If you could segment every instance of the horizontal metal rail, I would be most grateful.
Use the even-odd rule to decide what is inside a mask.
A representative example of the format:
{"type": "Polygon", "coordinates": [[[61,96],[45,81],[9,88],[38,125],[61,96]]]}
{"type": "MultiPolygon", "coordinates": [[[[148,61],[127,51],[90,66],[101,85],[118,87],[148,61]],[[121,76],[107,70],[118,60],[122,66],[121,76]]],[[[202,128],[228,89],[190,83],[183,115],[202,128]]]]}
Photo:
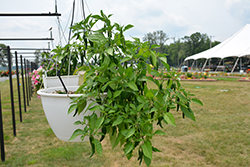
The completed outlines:
{"type": "Polygon", "coordinates": [[[52,13],[48,12],[50,13],[0,13],[0,16],[61,16],[61,14],[59,13],[52,13]]]}
{"type": "Polygon", "coordinates": [[[13,40],[13,41],[17,40],[17,41],[21,40],[25,41],[26,40],[34,40],[32,41],[37,40],[54,40],[54,38],[0,38],[0,40],[13,40]]]}

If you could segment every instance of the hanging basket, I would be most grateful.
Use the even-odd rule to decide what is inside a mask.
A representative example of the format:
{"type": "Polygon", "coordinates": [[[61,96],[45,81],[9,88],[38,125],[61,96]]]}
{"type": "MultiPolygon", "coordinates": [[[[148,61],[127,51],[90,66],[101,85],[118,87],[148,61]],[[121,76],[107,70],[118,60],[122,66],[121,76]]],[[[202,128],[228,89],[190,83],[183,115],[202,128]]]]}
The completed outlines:
{"type": "MultiPolygon", "coordinates": [[[[43,74],[43,80],[44,88],[58,87],[62,86],[62,83],[60,81],[58,76],[50,77],[45,77],[43,74]]],[[[78,86],[79,84],[79,76],[81,75],[69,75],[67,76],[61,76],[61,77],[63,81],[66,86],[78,86]]]]}
{"type": "MultiPolygon", "coordinates": [[[[68,109],[70,105],[70,102],[72,102],[71,97],[79,97],[83,94],[52,94],[57,90],[63,90],[63,88],[61,87],[54,87],[52,88],[42,89],[37,92],[41,97],[43,107],[47,120],[58,139],[65,141],[69,141],[70,138],[73,133],[76,129],[84,129],[86,125],[74,125],[74,122],[80,120],[82,121],[84,116],[90,115],[94,112],[91,111],[87,111],[86,114],[84,110],[79,116],[78,114],[74,117],[73,118],[74,113],[68,114],[68,109]]],[[[69,86],[66,88],[70,91],[75,91],[80,86],[69,86]]],[[[79,136],[77,138],[69,142],[80,142],[83,140],[81,140],[79,136]]],[[[87,101],[87,107],[91,102],[93,101],[87,101]]],[[[84,141],[88,141],[88,137],[85,137],[84,141]]],[[[95,114],[100,115],[100,112],[95,114]]]]}

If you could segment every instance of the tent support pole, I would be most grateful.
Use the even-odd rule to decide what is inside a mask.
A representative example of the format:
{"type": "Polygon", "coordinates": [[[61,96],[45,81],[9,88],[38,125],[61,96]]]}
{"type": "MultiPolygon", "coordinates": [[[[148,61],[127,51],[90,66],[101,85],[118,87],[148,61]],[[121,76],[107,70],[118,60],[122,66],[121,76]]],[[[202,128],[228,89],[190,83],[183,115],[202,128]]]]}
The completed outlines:
{"type": "Polygon", "coordinates": [[[211,66],[211,58],[207,61],[209,61],[209,70],[211,66]]]}
{"type": "Polygon", "coordinates": [[[201,70],[202,71],[203,71],[207,63],[208,59],[207,58],[201,70]]]}
{"type": "Polygon", "coordinates": [[[194,60],[192,64],[191,69],[191,71],[194,65],[195,61],[195,60],[194,60]]]}
{"type": "Polygon", "coordinates": [[[246,57],[248,58],[247,64],[249,64],[250,62],[250,58],[246,57]]]}
{"type": "Polygon", "coordinates": [[[242,69],[242,57],[240,57],[240,72],[242,69]]]}
{"type": "Polygon", "coordinates": [[[222,59],[221,58],[216,68],[215,73],[218,69],[218,67],[221,63],[222,59]]]}
{"type": "Polygon", "coordinates": [[[198,64],[197,66],[198,62],[199,61],[195,60],[196,62],[196,71],[198,68],[198,64]]]}
{"type": "Polygon", "coordinates": [[[240,57],[238,57],[235,63],[231,72],[232,73],[233,73],[238,62],[239,58],[240,57]]]}

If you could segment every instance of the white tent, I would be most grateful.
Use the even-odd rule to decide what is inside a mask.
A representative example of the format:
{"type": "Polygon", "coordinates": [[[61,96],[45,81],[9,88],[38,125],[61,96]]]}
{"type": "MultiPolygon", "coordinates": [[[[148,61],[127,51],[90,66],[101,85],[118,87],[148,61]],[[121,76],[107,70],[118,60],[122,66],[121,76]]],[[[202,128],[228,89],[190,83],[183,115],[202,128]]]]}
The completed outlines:
{"type": "MultiPolygon", "coordinates": [[[[229,57],[238,57],[237,62],[235,63],[237,63],[239,58],[245,56],[249,56],[250,54],[250,24],[246,24],[245,26],[232,36],[226,40],[212,48],[197,54],[188,57],[183,61],[191,60],[204,59],[219,58],[223,59],[229,57]]],[[[233,68],[232,72],[234,70],[233,68]]]]}

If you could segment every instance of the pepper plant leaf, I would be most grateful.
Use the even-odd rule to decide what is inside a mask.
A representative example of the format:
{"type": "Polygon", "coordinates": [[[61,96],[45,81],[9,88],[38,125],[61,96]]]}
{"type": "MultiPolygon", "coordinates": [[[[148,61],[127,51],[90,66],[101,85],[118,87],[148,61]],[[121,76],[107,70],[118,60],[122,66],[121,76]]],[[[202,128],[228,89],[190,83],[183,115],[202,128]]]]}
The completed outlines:
{"type": "Polygon", "coordinates": [[[150,141],[148,139],[147,142],[146,140],[142,146],[142,148],[144,156],[145,156],[151,160],[152,160],[152,145],[150,141]]]}
{"type": "Polygon", "coordinates": [[[199,105],[203,106],[203,103],[199,100],[196,98],[191,99],[193,102],[199,105]]]}
{"type": "Polygon", "coordinates": [[[138,88],[136,84],[132,81],[128,83],[127,82],[128,87],[132,89],[134,91],[138,91],[138,88]]]}
{"type": "Polygon", "coordinates": [[[196,121],[195,118],[194,114],[192,113],[194,112],[189,111],[189,109],[183,106],[179,106],[181,107],[181,109],[185,115],[187,117],[194,121],[196,121]]]}
{"type": "Polygon", "coordinates": [[[95,148],[97,152],[101,157],[102,154],[102,144],[98,141],[100,140],[94,139],[94,142],[93,140],[95,147],[95,148]]]}
{"type": "Polygon", "coordinates": [[[174,126],[176,126],[174,117],[171,113],[167,112],[168,113],[164,113],[163,117],[166,122],[174,126]]]}
{"type": "Polygon", "coordinates": [[[85,131],[81,129],[76,129],[73,133],[69,140],[69,141],[74,140],[77,136],[82,135],[86,134],[85,133],[85,131]]]}

